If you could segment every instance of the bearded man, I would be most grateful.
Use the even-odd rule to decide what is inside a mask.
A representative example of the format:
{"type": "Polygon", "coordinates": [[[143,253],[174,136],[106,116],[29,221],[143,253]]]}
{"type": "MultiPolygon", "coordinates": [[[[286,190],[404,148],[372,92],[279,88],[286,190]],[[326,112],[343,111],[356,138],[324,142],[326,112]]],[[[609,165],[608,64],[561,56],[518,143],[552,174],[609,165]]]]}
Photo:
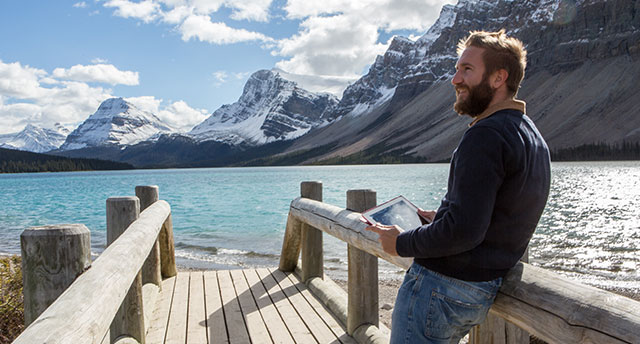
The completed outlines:
{"type": "Polygon", "coordinates": [[[525,114],[525,103],[515,99],[526,68],[526,52],[520,40],[508,37],[503,30],[497,32],[475,31],[459,42],[456,72],[452,80],[456,93],[455,112],[473,118],[452,156],[447,192],[436,212],[419,211],[422,216],[431,219],[431,223],[415,229],[376,225],[366,228],[379,234],[379,240],[386,253],[414,258],[414,262],[408,271],[398,293],[392,317],[391,343],[457,343],[473,326],[483,322],[505,275],[521,258],[527,247],[547,201],[550,184],[550,159],[547,145],[532,121],[525,114]]]}

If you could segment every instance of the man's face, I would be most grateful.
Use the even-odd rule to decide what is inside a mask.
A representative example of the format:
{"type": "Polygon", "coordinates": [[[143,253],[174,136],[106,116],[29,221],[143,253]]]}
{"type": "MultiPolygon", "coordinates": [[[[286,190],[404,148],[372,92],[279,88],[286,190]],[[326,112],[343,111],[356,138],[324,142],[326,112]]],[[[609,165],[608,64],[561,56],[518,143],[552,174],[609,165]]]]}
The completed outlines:
{"type": "Polygon", "coordinates": [[[456,64],[456,73],[452,80],[456,93],[456,101],[454,105],[454,110],[460,114],[466,114],[474,117],[480,114],[487,108],[494,96],[495,91],[489,83],[488,78],[485,74],[485,67],[482,56],[484,49],[472,46],[466,48],[456,64]]]}

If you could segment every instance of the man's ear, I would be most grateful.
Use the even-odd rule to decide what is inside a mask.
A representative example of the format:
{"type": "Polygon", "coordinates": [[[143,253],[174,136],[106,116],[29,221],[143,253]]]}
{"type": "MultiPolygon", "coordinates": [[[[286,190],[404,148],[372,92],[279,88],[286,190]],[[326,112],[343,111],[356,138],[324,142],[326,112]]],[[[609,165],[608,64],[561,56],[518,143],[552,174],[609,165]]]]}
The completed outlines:
{"type": "Polygon", "coordinates": [[[499,69],[493,73],[491,80],[491,86],[495,89],[499,89],[502,85],[506,85],[506,82],[509,75],[506,69],[499,69]]]}

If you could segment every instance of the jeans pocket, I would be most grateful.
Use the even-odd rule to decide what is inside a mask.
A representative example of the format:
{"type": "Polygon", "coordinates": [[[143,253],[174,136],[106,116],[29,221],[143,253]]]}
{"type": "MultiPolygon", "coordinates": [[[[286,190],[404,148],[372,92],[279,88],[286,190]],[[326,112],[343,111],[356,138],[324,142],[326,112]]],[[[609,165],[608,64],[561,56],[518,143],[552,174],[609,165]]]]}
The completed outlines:
{"type": "Polygon", "coordinates": [[[474,326],[483,321],[488,311],[488,305],[481,303],[470,303],[465,301],[452,298],[434,291],[433,290],[430,299],[425,328],[425,336],[432,339],[444,340],[465,332],[469,330],[474,326]]]}

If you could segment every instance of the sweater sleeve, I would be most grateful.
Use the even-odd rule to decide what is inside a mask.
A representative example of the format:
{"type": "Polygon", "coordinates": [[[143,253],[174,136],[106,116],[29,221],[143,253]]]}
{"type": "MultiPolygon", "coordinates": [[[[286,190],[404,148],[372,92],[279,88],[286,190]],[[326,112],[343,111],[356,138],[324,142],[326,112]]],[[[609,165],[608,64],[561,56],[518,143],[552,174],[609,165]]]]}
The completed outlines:
{"type": "Polygon", "coordinates": [[[476,125],[466,132],[453,156],[447,194],[440,207],[436,218],[432,224],[403,232],[397,238],[396,249],[401,257],[435,258],[458,254],[472,249],[482,242],[490,225],[497,192],[501,185],[505,174],[503,160],[505,141],[501,134],[495,129],[476,125]]]}

